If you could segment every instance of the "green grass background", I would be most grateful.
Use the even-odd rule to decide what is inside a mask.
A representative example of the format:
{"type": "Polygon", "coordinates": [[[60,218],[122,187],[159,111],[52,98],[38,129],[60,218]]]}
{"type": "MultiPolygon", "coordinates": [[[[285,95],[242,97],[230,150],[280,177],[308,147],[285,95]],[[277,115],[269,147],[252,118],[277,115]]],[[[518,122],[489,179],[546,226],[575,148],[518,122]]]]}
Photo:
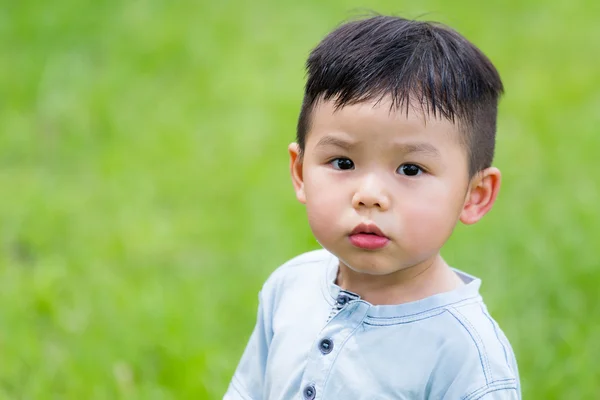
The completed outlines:
{"type": "Polygon", "coordinates": [[[482,291],[490,309],[511,340],[519,362],[524,399],[600,399],[600,271],[596,247],[599,243],[600,55],[600,11],[597,1],[532,0],[527,2],[338,0],[174,1],[161,0],[95,1],[58,0],[49,2],[3,0],[0,15],[0,399],[221,399],[253,326],[259,288],[269,273],[286,259],[315,247],[301,206],[296,203],[288,176],[286,145],[292,141],[304,83],[303,63],[311,48],[332,28],[364,6],[381,12],[440,20],[453,26],[484,50],[499,68],[507,90],[501,105],[496,164],[504,172],[504,184],[495,210],[475,227],[460,227],[443,252],[451,264],[483,278],[482,291]]]}

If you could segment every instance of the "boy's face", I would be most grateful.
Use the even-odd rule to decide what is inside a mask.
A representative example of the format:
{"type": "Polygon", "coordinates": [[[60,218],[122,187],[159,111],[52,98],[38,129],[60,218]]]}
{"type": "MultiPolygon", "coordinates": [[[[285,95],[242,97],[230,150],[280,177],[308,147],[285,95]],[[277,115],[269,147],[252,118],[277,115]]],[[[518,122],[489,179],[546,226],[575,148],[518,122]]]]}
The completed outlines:
{"type": "MultiPolygon", "coordinates": [[[[378,275],[390,274],[419,264],[435,257],[473,200],[476,204],[486,193],[478,189],[478,182],[470,181],[468,173],[468,155],[457,127],[448,120],[427,118],[415,111],[390,112],[390,99],[375,104],[370,102],[346,106],[336,111],[332,101],[319,102],[311,114],[311,128],[307,136],[303,159],[298,158],[298,145],[290,145],[292,175],[298,199],[306,205],[309,223],[318,242],[356,272],[378,275]]],[[[474,219],[466,216],[468,223],[474,222],[489,210],[490,205],[474,219]]]]}

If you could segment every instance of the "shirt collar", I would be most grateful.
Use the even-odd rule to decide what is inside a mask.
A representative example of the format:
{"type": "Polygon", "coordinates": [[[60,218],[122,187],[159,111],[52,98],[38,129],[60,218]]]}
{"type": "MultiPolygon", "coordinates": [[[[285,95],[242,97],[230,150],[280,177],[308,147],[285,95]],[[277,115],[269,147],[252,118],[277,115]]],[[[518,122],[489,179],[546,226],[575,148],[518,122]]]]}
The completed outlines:
{"type": "MultiPolygon", "coordinates": [[[[482,281],[478,278],[461,271],[453,268],[454,272],[464,281],[464,285],[452,291],[438,294],[416,301],[395,305],[373,305],[361,299],[358,300],[370,305],[367,315],[373,318],[385,318],[406,317],[448,307],[461,302],[469,300],[481,300],[479,292],[482,281]]],[[[329,252],[330,257],[326,261],[326,268],[324,268],[323,286],[322,287],[324,296],[329,304],[335,305],[340,292],[344,292],[335,282],[337,276],[339,265],[339,259],[329,252]]],[[[355,294],[353,297],[359,298],[355,294]]]]}

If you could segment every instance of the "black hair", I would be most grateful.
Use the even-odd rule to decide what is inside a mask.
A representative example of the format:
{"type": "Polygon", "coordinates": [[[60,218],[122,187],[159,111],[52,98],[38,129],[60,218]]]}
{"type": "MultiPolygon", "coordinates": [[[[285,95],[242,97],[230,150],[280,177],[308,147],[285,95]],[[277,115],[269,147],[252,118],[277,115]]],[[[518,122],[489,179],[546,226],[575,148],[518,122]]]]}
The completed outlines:
{"type": "Polygon", "coordinates": [[[366,101],[378,101],[387,96],[391,97],[393,107],[397,110],[417,106],[425,115],[444,118],[459,125],[465,133],[463,140],[469,152],[469,171],[470,177],[491,165],[494,154],[498,100],[503,91],[503,84],[496,69],[488,58],[475,46],[457,32],[440,23],[405,19],[398,17],[377,15],[366,19],[349,22],[340,26],[324,38],[311,52],[306,64],[307,76],[304,97],[297,127],[297,140],[302,156],[310,127],[310,114],[319,100],[334,100],[337,108],[366,101]]]}

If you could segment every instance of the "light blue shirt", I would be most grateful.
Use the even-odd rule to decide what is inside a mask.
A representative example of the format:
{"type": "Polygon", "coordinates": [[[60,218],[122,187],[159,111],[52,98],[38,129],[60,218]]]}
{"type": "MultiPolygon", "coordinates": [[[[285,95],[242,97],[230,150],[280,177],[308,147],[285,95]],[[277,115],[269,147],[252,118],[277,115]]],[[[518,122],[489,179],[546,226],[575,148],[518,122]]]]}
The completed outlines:
{"type": "Polygon", "coordinates": [[[489,314],[479,294],[480,280],[455,270],[465,285],[453,291],[432,296],[422,300],[398,305],[374,306],[334,284],[338,268],[338,259],[324,249],[297,256],[276,270],[266,282],[260,294],[257,323],[225,396],[224,400],[282,400],[297,399],[310,400],[439,399],[462,400],[520,399],[520,388],[515,357],[506,337],[489,314]]]}

